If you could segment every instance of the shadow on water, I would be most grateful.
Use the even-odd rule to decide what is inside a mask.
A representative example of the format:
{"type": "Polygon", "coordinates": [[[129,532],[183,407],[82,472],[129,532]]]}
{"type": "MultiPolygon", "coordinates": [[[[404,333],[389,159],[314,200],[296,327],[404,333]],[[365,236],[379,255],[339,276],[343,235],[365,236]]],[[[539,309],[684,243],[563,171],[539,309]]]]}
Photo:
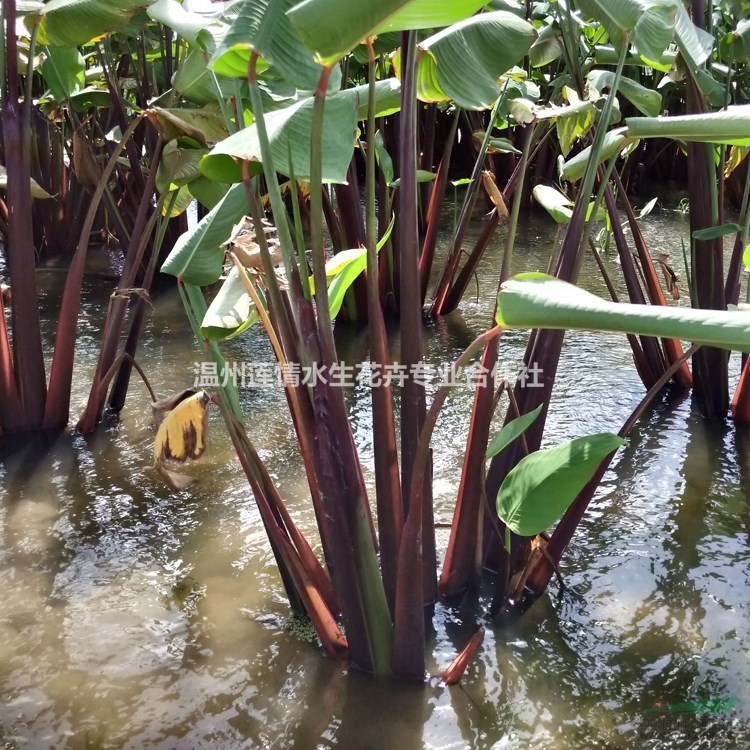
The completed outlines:
{"type": "MultiPolygon", "coordinates": [[[[556,582],[524,618],[503,631],[490,629],[461,686],[448,688],[433,677],[422,687],[349,676],[323,655],[307,629],[290,617],[257,509],[215,413],[211,418],[209,454],[187,470],[201,480],[189,493],[170,494],[151,470],[153,433],[148,400],[137,383],[120,419],[108,421],[90,440],[71,435],[0,445],[0,748],[144,748],[441,748],[737,748],[750,746],[750,632],[750,432],[702,423],[689,399],[668,391],[638,425],[603,482],[562,565],[568,590],[559,594],[556,582]],[[737,696],[732,713],[684,713],[670,723],[650,707],[737,696]]],[[[579,332],[568,335],[548,423],[547,444],[603,429],[617,430],[643,395],[623,338],[579,332]]],[[[315,541],[314,522],[282,391],[249,387],[241,390],[249,431],[297,522],[315,541]]],[[[165,295],[155,307],[138,357],[161,395],[191,385],[198,359],[176,295],[165,295]]],[[[435,368],[453,359],[488,325],[498,274],[497,252],[489,254],[479,276],[479,296],[467,299],[455,314],[426,325],[427,362],[435,368]]],[[[472,391],[458,389],[446,404],[434,437],[436,518],[443,523],[451,519],[469,420],[472,391]]],[[[434,675],[446,667],[483,621],[488,594],[483,591],[459,608],[437,608],[429,672],[434,675]]],[[[97,288],[84,305],[77,358],[74,416],[85,401],[106,292],[97,288]]],[[[555,228],[534,220],[520,228],[519,271],[545,267],[555,228]]],[[[358,384],[346,394],[368,482],[372,482],[370,393],[358,384]]],[[[260,330],[226,344],[229,361],[268,361],[272,353],[260,330]]],[[[646,237],[654,243],[675,235],[673,259],[678,257],[682,218],[665,211],[649,218],[646,237]]],[[[337,333],[341,359],[356,365],[367,358],[367,332],[340,326],[337,333]]],[[[523,351],[524,334],[510,331],[501,340],[501,364],[512,377],[523,351]]],[[[588,267],[581,282],[595,293],[603,290],[601,279],[588,267]]],[[[614,259],[606,256],[613,278],[619,277],[614,259]]],[[[392,330],[392,351],[397,356],[398,334],[392,330]]]]}

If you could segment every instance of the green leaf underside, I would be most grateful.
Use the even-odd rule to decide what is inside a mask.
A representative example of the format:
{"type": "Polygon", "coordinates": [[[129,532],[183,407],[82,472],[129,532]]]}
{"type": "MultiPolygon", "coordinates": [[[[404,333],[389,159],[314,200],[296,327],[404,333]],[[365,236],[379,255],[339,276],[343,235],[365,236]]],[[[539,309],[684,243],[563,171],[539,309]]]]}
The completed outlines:
{"type": "Polygon", "coordinates": [[[750,351],[750,313],[735,311],[723,311],[617,303],[602,299],[573,285],[540,273],[529,273],[516,276],[504,283],[498,298],[497,323],[508,328],[539,328],[593,330],[687,340],[711,346],[739,351],[750,351]]]}
{"type": "Polygon", "coordinates": [[[228,241],[237,222],[247,212],[247,199],[244,184],[238,184],[232,186],[224,197],[195,227],[179,237],[161,269],[165,273],[182,278],[183,282],[201,286],[209,285],[220,279],[224,251],[222,245],[228,241]]]}
{"type": "MultiPolygon", "coordinates": [[[[237,8],[237,15],[208,64],[217,72],[226,75],[234,75],[234,69],[239,67],[241,77],[246,76],[250,55],[253,50],[269,64],[275,67],[283,77],[301,89],[313,90],[317,87],[323,68],[313,60],[309,52],[303,45],[286,12],[297,4],[297,0],[245,0],[237,8]],[[229,67],[222,62],[227,53],[234,53],[229,67]],[[238,64],[238,57],[244,65],[238,64]]],[[[338,88],[341,74],[337,71],[330,82],[330,87],[338,88]]]]}
{"type": "Polygon", "coordinates": [[[499,517],[514,533],[523,536],[534,536],[549,528],[559,520],[591,478],[599,465],[607,456],[625,443],[623,439],[610,433],[600,433],[575,439],[551,448],[534,452],[524,457],[507,476],[500,489],[497,498],[497,509],[499,517]]]}
{"type": "Polygon", "coordinates": [[[209,306],[201,324],[200,333],[205,339],[214,340],[230,339],[236,337],[256,323],[260,318],[250,295],[236,268],[232,268],[216,296],[209,306]]]}
{"type": "Polygon", "coordinates": [[[487,460],[498,454],[519,437],[538,417],[543,407],[541,404],[535,409],[512,420],[502,427],[502,428],[492,439],[487,449],[486,456],[487,460]]]}
{"type": "Polygon", "coordinates": [[[686,141],[718,143],[741,146],[750,146],[750,104],[729,106],[726,110],[704,114],[659,117],[655,118],[638,117],[626,118],[627,136],[634,138],[668,138],[686,141]]]}
{"type": "MultiPolygon", "coordinates": [[[[324,113],[322,153],[323,157],[323,178],[326,182],[345,183],[348,169],[354,150],[357,121],[366,116],[367,86],[359,86],[327,96],[324,113]]],[[[285,108],[266,113],[265,120],[275,167],[281,173],[289,176],[293,173],[298,180],[308,180],[310,175],[310,137],[314,97],[307,97],[285,108]]],[[[201,170],[206,176],[226,182],[236,182],[242,179],[241,164],[234,159],[251,161],[251,173],[256,174],[261,171],[261,152],[256,125],[251,125],[217,144],[201,163],[201,170]]],[[[400,85],[395,78],[377,82],[378,117],[396,111],[400,105],[400,85]]]]}
{"type": "Polygon", "coordinates": [[[504,10],[474,16],[439,32],[420,43],[421,56],[418,65],[418,96],[424,101],[434,102],[452,100],[462,108],[479,110],[491,107],[502,91],[497,79],[524,58],[536,36],[536,30],[525,21],[504,10]]]}

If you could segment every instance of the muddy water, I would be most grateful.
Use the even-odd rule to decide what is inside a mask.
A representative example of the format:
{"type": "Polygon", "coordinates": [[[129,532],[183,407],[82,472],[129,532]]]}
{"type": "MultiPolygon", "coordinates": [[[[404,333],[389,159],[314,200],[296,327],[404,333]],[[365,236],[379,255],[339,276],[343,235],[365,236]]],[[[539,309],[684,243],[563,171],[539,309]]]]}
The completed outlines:
{"type": "MultiPolygon", "coordinates": [[[[216,416],[207,458],[189,470],[202,480],[192,491],[172,496],[150,469],[153,434],[146,391],[136,383],[125,411],[90,440],[77,436],[4,447],[0,477],[0,748],[487,748],[750,747],[750,544],[750,435],[701,421],[688,398],[666,394],[638,426],[607,476],[563,565],[568,592],[560,594],[556,585],[520,622],[505,630],[491,630],[460,687],[398,685],[342,674],[291,619],[256,507],[216,416]],[[731,712],[649,712],[655,703],[675,704],[736,697],[731,712]]],[[[593,431],[618,428],[643,395],[623,337],[576,333],[567,340],[549,423],[549,444],[593,431]]],[[[245,388],[242,393],[250,434],[303,529],[314,529],[305,485],[281,391],[245,388]]],[[[198,357],[176,295],[164,295],[155,306],[140,354],[141,362],[161,395],[191,386],[198,357]]],[[[458,312],[426,327],[428,362],[437,366],[455,357],[488,323],[499,264],[500,236],[481,269],[478,294],[471,290],[458,312]]],[[[436,515],[440,522],[450,521],[467,429],[472,392],[459,390],[446,407],[434,439],[436,515]]],[[[107,284],[91,281],[81,322],[73,413],[80,414],[96,353],[107,284]]],[[[476,627],[478,607],[437,610],[430,671],[444,668],[476,627]]],[[[522,226],[516,270],[545,270],[555,230],[542,216],[522,226]]],[[[681,268],[679,234],[687,234],[686,221],[670,202],[647,221],[647,238],[681,268]]],[[[355,433],[367,471],[372,457],[368,393],[359,385],[348,394],[355,433]]],[[[270,361],[271,351],[259,330],[225,346],[229,361],[270,361]]],[[[340,358],[354,364],[367,356],[366,334],[338,329],[340,358]]],[[[61,278],[40,272],[49,335],[61,278]]],[[[503,368],[515,373],[524,337],[513,332],[501,344],[503,368]]],[[[604,294],[604,286],[591,262],[584,270],[582,285],[604,294]]],[[[615,279],[619,269],[610,255],[606,262],[615,279]]]]}

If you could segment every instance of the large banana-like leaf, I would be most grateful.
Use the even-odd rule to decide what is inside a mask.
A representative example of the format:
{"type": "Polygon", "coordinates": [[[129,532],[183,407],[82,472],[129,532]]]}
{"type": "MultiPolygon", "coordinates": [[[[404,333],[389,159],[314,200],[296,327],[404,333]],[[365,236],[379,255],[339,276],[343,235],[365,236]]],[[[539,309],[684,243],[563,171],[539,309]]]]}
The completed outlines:
{"type": "Polygon", "coordinates": [[[205,105],[217,102],[216,83],[223,98],[228,99],[234,95],[236,82],[228,77],[215,73],[206,66],[205,52],[195,47],[180,64],[172,80],[173,91],[180,97],[199,105],[205,105]],[[216,85],[213,79],[215,75],[216,85]]]}
{"type": "Polygon", "coordinates": [[[615,47],[619,49],[629,40],[642,57],[650,61],[658,61],[673,39],[679,0],[654,0],[647,2],[640,0],[577,0],[578,8],[587,16],[601,23],[615,47]]]}
{"type": "MultiPolygon", "coordinates": [[[[560,173],[562,179],[575,183],[583,177],[593,148],[589,146],[564,163],[560,173]]],[[[625,128],[618,128],[605,134],[602,146],[599,152],[599,164],[608,160],[626,146],[631,143],[631,139],[627,138],[625,134],[625,128]]]]}
{"type": "Polygon", "coordinates": [[[655,118],[635,117],[626,119],[627,136],[633,138],[669,138],[687,141],[705,142],[741,146],[750,146],[750,104],[729,106],[726,110],[702,114],[659,117],[655,118]]]}
{"type": "Polygon", "coordinates": [[[428,38],[418,45],[422,53],[418,65],[418,95],[425,101],[453,101],[465,109],[485,109],[491,107],[502,91],[497,79],[524,58],[536,37],[534,26],[504,10],[477,15],[453,25],[428,38]]]}
{"type": "Polygon", "coordinates": [[[232,268],[217,295],[209,306],[201,324],[200,331],[203,338],[210,340],[221,340],[233,338],[246,330],[260,320],[260,316],[236,268],[232,268]]]}
{"type": "Polygon", "coordinates": [[[209,26],[215,26],[221,29],[221,34],[225,33],[229,26],[222,17],[227,4],[222,2],[215,2],[208,4],[203,4],[200,8],[192,7],[188,11],[183,4],[177,0],[157,0],[147,7],[148,14],[152,19],[161,23],[174,31],[192,44],[197,44],[202,31],[204,33],[209,26]]]}
{"type": "Polygon", "coordinates": [[[85,84],[85,62],[78,49],[74,47],[69,48],[49,47],[43,49],[45,58],[40,68],[44,80],[56,102],[62,103],[70,99],[73,94],[84,88],[85,84]]]}
{"type": "Polygon", "coordinates": [[[162,267],[163,272],[182,278],[184,282],[198,286],[206,286],[218,280],[221,274],[224,251],[222,246],[230,239],[233,230],[238,221],[247,212],[247,198],[243,184],[233,185],[217,205],[192,229],[180,236],[162,267]]]}
{"type": "MultiPolygon", "coordinates": [[[[227,75],[234,75],[234,70],[239,68],[241,77],[247,76],[247,67],[251,52],[255,52],[269,64],[275,67],[282,76],[300,89],[311,90],[316,89],[323,67],[314,61],[309,52],[304,46],[286,14],[291,7],[296,4],[296,0],[245,0],[237,8],[237,14],[228,32],[218,46],[210,62],[211,67],[217,72],[227,75]],[[238,60],[245,64],[237,66],[238,60]]],[[[337,90],[340,85],[340,74],[337,69],[329,81],[329,90],[337,90]]]]}
{"type": "Polygon", "coordinates": [[[362,41],[381,32],[415,29],[439,28],[469,17],[486,3],[479,0],[304,0],[288,11],[290,19],[306,46],[317,55],[322,62],[330,63],[339,59],[362,41]]]}
{"type": "MultiPolygon", "coordinates": [[[[620,94],[646,116],[655,118],[662,112],[662,95],[657,91],[646,87],[630,78],[621,76],[616,93],[620,94]]],[[[595,70],[588,75],[588,81],[600,94],[607,89],[611,89],[614,79],[613,71],[595,70]]]]}
{"type": "MultiPolygon", "coordinates": [[[[322,151],[324,181],[338,183],[346,182],[346,174],[354,149],[357,121],[367,117],[367,85],[344,90],[327,97],[324,116],[322,151]]],[[[294,174],[298,180],[309,180],[310,168],[310,137],[314,99],[308,96],[287,107],[267,113],[265,121],[276,170],[286,175],[294,174]]],[[[236,160],[250,160],[252,173],[261,172],[261,153],[257,130],[254,125],[238,132],[216,145],[202,162],[201,169],[206,176],[226,182],[236,182],[242,179],[241,167],[236,160]]],[[[400,106],[400,85],[396,79],[387,79],[376,83],[377,116],[383,116],[398,110],[400,106]]]]}
{"type": "Polygon", "coordinates": [[[498,298],[497,323],[508,328],[540,328],[593,330],[687,340],[706,345],[738,351],[750,351],[750,312],[722,311],[617,303],[602,299],[576,286],[541,273],[526,273],[514,277],[503,284],[498,298]]]}
{"type": "Polygon", "coordinates": [[[141,10],[145,9],[149,4],[149,0],[120,0],[114,3],[109,0],[49,0],[40,11],[41,18],[38,33],[38,42],[42,44],[67,47],[73,47],[83,44],[117,30],[125,25],[141,10]]]}

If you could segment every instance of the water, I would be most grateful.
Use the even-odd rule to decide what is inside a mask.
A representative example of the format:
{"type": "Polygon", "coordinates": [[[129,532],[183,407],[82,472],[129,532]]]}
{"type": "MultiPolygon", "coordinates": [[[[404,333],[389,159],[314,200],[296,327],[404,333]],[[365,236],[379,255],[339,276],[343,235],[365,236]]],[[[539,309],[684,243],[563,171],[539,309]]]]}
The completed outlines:
{"type": "MultiPolygon", "coordinates": [[[[147,391],[135,382],[125,412],[90,439],[74,436],[18,448],[0,461],[0,747],[9,748],[453,748],[725,748],[750,747],[750,656],[749,435],[730,426],[705,425],[688,398],[666,394],[639,424],[606,477],[562,565],[569,592],[559,595],[556,583],[522,620],[506,630],[491,629],[460,687],[447,688],[434,678],[421,688],[344,674],[299,634],[290,616],[257,509],[216,415],[212,418],[209,455],[187,470],[202,480],[192,491],[172,496],[151,470],[153,435],[147,391]],[[656,701],[672,704],[728,696],[739,699],[731,712],[670,717],[647,711],[656,701]]],[[[576,332],[567,339],[547,432],[549,444],[593,431],[618,429],[644,394],[624,338],[576,332]]],[[[302,529],[315,536],[306,485],[280,390],[243,390],[249,432],[302,529]]],[[[166,295],[155,305],[139,358],[158,392],[165,395],[193,384],[196,354],[177,296],[166,295]]],[[[500,237],[481,268],[478,299],[470,292],[458,312],[427,326],[427,361],[436,365],[455,357],[488,323],[499,264],[500,237]]],[[[450,521],[468,426],[471,390],[460,390],[448,402],[434,437],[436,518],[450,521]]],[[[73,415],[82,413],[109,287],[92,280],[81,321],[73,415]]],[[[433,675],[444,669],[478,625],[480,609],[469,605],[456,610],[437,608],[429,668],[433,675]]],[[[537,216],[520,230],[517,270],[545,270],[555,228],[537,216]]],[[[666,208],[648,219],[646,230],[654,252],[666,246],[679,273],[679,233],[687,233],[685,218],[666,208]]],[[[372,457],[368,392],[359,386],[348,394],[355,434],[367,470],[372,457]]],[[[268,361],[271,351],[259,330],[225,347],[230,361],[268,361]]],[[[366,356],[366,334],[339,329],[340,358],[353,363],[366,356]]],[[[501,341],[502,365],[513,375],[522,352],[523,335],[511,332],[501,341]]],[[[61,277],[40,272],[48,336],[61,277]]],[[[604,286],[591,262],[584,270],[582,285],[603,295],[604,286]]],[[[619,272],[611,256],[606,260],[614,279],[619,272]]]]}

